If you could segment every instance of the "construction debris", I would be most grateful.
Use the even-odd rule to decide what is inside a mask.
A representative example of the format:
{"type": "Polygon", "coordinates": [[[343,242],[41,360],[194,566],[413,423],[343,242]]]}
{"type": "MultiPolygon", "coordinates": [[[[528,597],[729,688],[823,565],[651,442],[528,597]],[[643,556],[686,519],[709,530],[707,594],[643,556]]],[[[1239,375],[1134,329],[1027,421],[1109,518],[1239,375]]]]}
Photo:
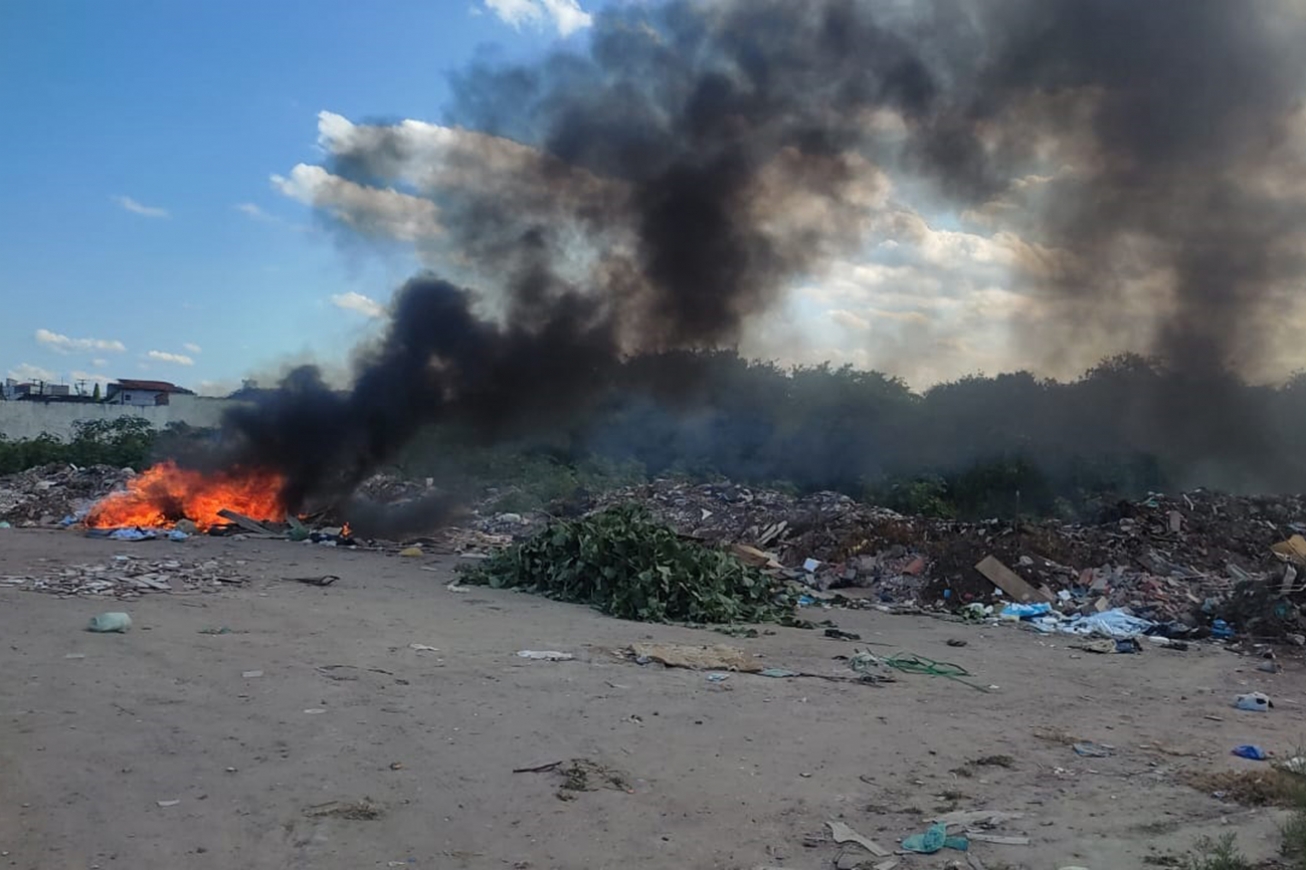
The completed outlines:
{"type": "Polygon", "coordinates": [[[240,572],[241,567],[214,559],[198,562],[183,562],[179,560],[148,560],[126,555],[116,555],[101,563],[72,565],[65,567],[50,566],[45,572],[20,575],[0,575],[0,587],[69,596],[101,596],[129,600],[143,594],[156,592],[178,594],[209,593],[218,591],[226,586],[246,584],[249,579],[240,572]]]}

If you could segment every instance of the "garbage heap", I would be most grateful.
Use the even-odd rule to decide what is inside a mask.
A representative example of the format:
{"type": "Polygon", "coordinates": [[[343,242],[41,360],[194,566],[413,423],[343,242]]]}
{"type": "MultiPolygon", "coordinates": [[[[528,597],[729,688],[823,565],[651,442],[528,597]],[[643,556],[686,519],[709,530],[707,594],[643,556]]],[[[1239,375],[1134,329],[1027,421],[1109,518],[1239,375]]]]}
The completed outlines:
{"type": "Polygon", "coordinates": [[[131,469],[100,465],[82,467],[66,464],[51,464],[0,477],[0,520],[15,526],[55,525],[69,517],[81,517],[96,500],[121,487],[136,473],[131,469]]]}
{"type": "MultiPolygon", "coordinates": [[[[856,600],[876,606],[961,609],[972,603],[1004,604],[1015,597],[975,567],[991,556],[1033,590],[1029,600],[1048,601],[1058,613],[1088,615],[1118,608],[1155,623],[1189,626],[1199,636],[1222,618],[1240,634],[1279,637],[1306,632],[1306,504],[1300,496],[1233,496],[1202,490],[1117,503],[1096,523],[994,520],[966,522],[903,515],[828,491],[800,497],[732,483],[695,484],[659,479],[649,484],[595,495],[583,507],[589,511],[624,502],[639,502],[685,536],[732,547],[742,559],[808,584],[817,598],[846,589],[856,600]]],[[[546,514],[482,516],[476,527],[526,537],[547,522],[546,514]]]]}

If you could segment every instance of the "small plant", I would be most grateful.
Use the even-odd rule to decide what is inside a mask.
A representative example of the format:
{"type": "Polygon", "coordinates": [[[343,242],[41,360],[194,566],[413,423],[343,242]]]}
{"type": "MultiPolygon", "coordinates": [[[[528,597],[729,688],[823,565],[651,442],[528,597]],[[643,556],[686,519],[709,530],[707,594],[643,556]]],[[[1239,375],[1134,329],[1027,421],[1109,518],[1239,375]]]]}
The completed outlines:
{"type": "Polygon", "coordinates": [[[1204,837],[1198,839],[1183,865],[1183,870],[1252,870],[1252,866],[1236,846],[1236,834],[1230,833],[1215,839],[1204,837]]]}

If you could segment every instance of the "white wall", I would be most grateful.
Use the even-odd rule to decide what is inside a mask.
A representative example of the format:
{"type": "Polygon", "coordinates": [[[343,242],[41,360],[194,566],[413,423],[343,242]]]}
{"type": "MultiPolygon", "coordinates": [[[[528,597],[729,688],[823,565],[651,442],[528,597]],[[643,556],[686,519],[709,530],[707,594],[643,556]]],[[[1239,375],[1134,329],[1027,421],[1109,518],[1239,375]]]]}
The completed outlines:
{"type": "Polygon", "coordinates": [[[0,401],[0,433],[12,440],[31,438],[47,433],[65,439],[73,435],[75,421],[131,417],[145,418],[155,428],[162,428],[171,423],[184,423],[198,427],[217,427],[225,410],[239,403],[231,400],[173,394],[168,405],[143,407],[94,403],[73,403],[29,401],[0,401]]]}

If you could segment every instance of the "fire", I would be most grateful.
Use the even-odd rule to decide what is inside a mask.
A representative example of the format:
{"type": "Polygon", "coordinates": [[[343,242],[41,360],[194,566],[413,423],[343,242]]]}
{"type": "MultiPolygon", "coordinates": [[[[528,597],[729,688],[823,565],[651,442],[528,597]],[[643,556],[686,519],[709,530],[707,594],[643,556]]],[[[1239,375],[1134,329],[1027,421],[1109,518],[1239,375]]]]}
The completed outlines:
{"type": "Polygon", "coordinates": [[[179,468],[174,462],[168,461],[151,467],[130,480],[126,490],[110,494],[95,504],[86,517],[86,525],[93,528],[141,527],[166,529],[185,517],[202,530],[228,521],[218,515],[219,510],[228,509],[258,520],[284,520],[285,512],[280,495],[284,480],[278,473],[266,471],[225,471],[209,473],[179,468]]]}

